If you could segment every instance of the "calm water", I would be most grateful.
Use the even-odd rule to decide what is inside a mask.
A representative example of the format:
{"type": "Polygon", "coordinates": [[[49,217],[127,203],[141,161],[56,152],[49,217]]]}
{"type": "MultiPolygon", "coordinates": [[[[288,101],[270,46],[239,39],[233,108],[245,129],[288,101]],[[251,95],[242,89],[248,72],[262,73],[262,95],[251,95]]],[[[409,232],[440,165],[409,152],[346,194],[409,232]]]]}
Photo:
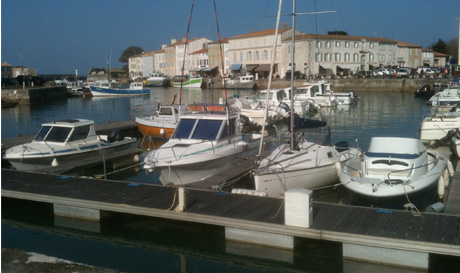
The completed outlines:
{"type": "MultiPolygon", "coordinates": [[[[119,214],[101,223],[100,232],[80,231],[65,227],[78,225],[55,219],[50,205],[2,199],[2,247],[17,248],[101,267],[112,268],[128,272],[343,272],[354,268],[351,262],[342,260],[340,244],[303,240],[297,241],[295,253],[273,249],[226,242],[222,228],[188,224],[119,214]]],[[[376,92],[372,93],[358,93],[360,99],[357,105],[321,110],[317,116],[328,122],[332,132],[332,143],[345,140],[366,150],[371,136],[391,136],[418,137],[418,132],[422,119],[430,113],[424,101],[407,94],[396,92],[376,92]]],[[[2,110],[1,139],[37,132],[43,122],[73,118],[93,119],[97,123],[133,119],[137,116],[153,114],[159,103],[170,104],[177,93],[176,103],[179,103],[179,89],[152,89],[150,96],[119,98],[71,98],[60,101],[52,101],[39,105],[24,105],[2,110]]],[[[216,103],[225,95],[223,90],[184,90],[182,96],[182,103],[216,103]]],[[[152,183],[152,176],[138,169],[131,169],[115,174],[108,178],[152,183]]],[[[317,195],[317,200],[340,202],[342,192],[339,187],[317,195]]],[[[449,272],[453,264],[458,268],[458,260],[448,262],[438,257],[441,261],[434,264],[430,271],[449,272]]],[[[254,91],[228,91],[229,96],[236,94],[249,97],[254,91]]]]}

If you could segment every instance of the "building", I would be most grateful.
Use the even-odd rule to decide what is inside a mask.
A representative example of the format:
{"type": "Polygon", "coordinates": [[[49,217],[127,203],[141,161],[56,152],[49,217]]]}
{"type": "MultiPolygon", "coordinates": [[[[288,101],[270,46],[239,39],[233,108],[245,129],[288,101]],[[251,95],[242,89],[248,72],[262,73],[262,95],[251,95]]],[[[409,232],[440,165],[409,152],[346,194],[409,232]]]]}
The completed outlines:
{"type": "Polygon", "coordinates": [[[444,67],[449,64],[449,62],[450,56],[446,54],[443,53],[433,52],[434,57],[434,61],[433,66],[436,67],[444,67]]]}
{"type": "Polygon", "coordinates": [[[155,71],[154,70],[154,58],[155,52],[153,51],[147,51],[149,52],[142,53],[141,56],[141,66],[142,74],[138,77],[144,78],[149,76],[151,72],[155,71]]]}
{"type": "Polygon", "coordinates": [[[408,43],[399,41],[397,43],[398,51],[397,55],[398,61],[398,65],[401,67],[409,67],[416,68],[423,65],[422,58],[423,53],[422,52],[422,47],[418,45],[408,43]]]}
{"type": "MultiPolygon", "coordinates": [[[[254,31],[250,33],[228,38],[229,45],[228,48],[229,62],[231,66],[230,69],[233,74],[244,74],[249,73],[257,76],[255,78],[268,77],[271,63],[271,58],[273,50],[274,36],[277,29],[268,29],[263,31],[254,31]]],[[[282,28],[278,29],[278,34],[276,38],[276,43],[274,69],[274,75],[280,73],[279,68],[283,58],[281,50],[281,41],[288,37],[291,37],[291,28],[286,27],[286,23],[282,28]]]]}
{"type": "Polygon", "coordinates": [[[142,69],[142,54],[136,54],[138,55],[134,55],[129,58],[129,65],[128,63],[129,71],[129,77],[132,79],[138,78],[141,77],[141,79],[143,74],[142,69]]]}
{"type": "Polygon", "coordinates": [[[189,54],[189,61],[190,59],[188,70],[192,72],[196,72],[200,71],[205,68],[207,68],[209,63],[208,54],[208,49],[200,49],[200,50],[193,52],[189,54]]]}
{"type": "Polygon", "coordinates": [[[154,71],[157,72],[165,73],[165,49],[167,45],[165,44],[163,44],[161,50],[155,52],[154,57],[154,71]]]}
{"type": "Polygon", "coordinates": [[[35,69],[31,69],[25,66],[20,65],[20,66],[13,67],[12,72],[13,72],[13,76],[11,77],[15,78],[20,75],[37,76],[37,70],[35,69]]]}
{"type": "Polygon", "coordinates": [[[430,49],[422,49],[422,66],[425,67],[433,67],[434,65],[435,58],[434,57],[434,52],[430,49]]]}
{"type": "Polygon", "coordinates": [[[1,65],[1,78],[13,78],[13,69],[12,65],[6,62],[3,62],[1,65]]]}
{"type": "MultiPolygon", "coordinates": [[[[182,75],[182,68],[184,68],[184,75],[190,74],[190,69],[191,65],[189,57],[189,53],[198,51],[202,49],[206,49],[208,43],[213,42],[206,38],[197,38],[188,40],[186,45],[186,38],[184,37],[181,41],[170,46],[175,48],[173,58],[174,56],[174,75],[169,75],[167,76],[182,75]]],[[[172,57],[171,60],[172,62],[172,57]]]]}
{"type": "Polygon", "coordinates": [[[228,51],[229,45],[228,38],[226,38],[219,41],[208,43],[208,52],[209,66],[212,67],[217,67],[218,72],[219,70],[219,75],[223,76],[222,75],[222,58],[223,56],[224,67],[224,71],[225,75],[230,73],[229,67],[230,69],[229,60],[229,55],[228,51]]]}

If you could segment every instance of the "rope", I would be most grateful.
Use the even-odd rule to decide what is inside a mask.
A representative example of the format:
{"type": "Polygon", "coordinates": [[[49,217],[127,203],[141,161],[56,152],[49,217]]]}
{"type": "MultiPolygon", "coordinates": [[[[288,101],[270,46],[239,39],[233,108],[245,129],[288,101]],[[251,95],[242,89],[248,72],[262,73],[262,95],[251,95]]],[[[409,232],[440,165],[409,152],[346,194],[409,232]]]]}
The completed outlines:
{"type": "Polygon", "coordinates": [[[284,198],[277,212],[274,216],[271,216],[269,217],[273,219],[276,218],[281,210],[282,206],[283,207],[285,199],[284,198]]]}
{"type": "Polygon", "coordinates": [[[173,208],[175,204],[178,191],[178,189],[175,190],[177,191],[175,191],[172,205],[167,209],[169,211],[173,208]]]}

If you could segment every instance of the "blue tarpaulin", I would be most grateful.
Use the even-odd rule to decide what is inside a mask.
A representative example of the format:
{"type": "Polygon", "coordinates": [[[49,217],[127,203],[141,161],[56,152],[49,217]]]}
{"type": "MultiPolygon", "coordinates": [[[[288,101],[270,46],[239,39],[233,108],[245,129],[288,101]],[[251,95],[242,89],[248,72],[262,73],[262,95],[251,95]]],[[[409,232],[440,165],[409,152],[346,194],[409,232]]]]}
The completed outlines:
{"type": "Polygon", "coordinates": [[[230,69],[231,71],[240,70],[242,66],[242,64],[232,64],[230,69]]]}

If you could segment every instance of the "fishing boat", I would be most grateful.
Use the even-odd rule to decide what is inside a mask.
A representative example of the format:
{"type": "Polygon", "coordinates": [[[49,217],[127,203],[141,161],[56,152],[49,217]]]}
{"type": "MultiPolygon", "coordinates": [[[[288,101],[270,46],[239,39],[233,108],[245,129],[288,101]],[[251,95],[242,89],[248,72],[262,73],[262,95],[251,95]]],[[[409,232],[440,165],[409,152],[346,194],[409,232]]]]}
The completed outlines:
{"type": "Polygon", "coordinates": [[[203,78],[200,76],[193,76],[195,75],[190,76],[186,76],[176,75],[178,76],[174,76],[173,81],[174,87],[182,87],[197,88],[201,88],[203,83],[203,78]]]}
{"type": "Polygon", "coordinates": [[[440,92],[434,94],[427,102],[428,105],[432,106],[447,105],[456,106],[460,106],[460,88],[456,87],[449,87],[440,92]]]}
{"type": "Polygon", "coordinates": [[[425,148],[420,139],[395,137],[372,137],[367,153],[361,152],[348,161],[344,166],[340,175],[340,180],[343,185],[354,194],[355,200],[361,204],[402,208],[405,203],[421,204],[424,199],[430,203],[437,193],[441,199],[444,194],[444,189],[448,185],[450,177],[453,173],[452,167],[447,158],[435,150],[425,148]]]}
{"type": "Polygon", "coordinates": [[[143,117],[136,117],[135,121],[140,131],[144,136],[160,138],[164,138],[168,139],[172,134],[178,123],[180,116],[184,115],[189,108],[185,105],[174,104],[172,105],[161,105],[156,115],[143,117]]]}
{"type": "Polygon", "coordinates": [[[14,168],[23,171],[57,171],[70,168],[75,164],[87,161],[93,157],[99,158],[102,152],[108,154],[124,150],[135,149],[136,138],[123,137],[119,131],[115,131],[108,135],[96,135],[94,124],[93,120],[79,119],[72,120],[66,120],[43,124],[41,129],[32,142],[15,146],[6,150],[3,158],[11,163],[14,168]]]}
{"type": "Polygon", "coordinates": [[[321,126],[317,128],[303,129],[297,130],[297,135],[300,139],[294,149],[290,144],[283,144],[274,149],[268,157],[262,159],[257,168],[252,171],[254,179],[256,191],[261,191],[266,192],[269,197],[283,198],[285,191],[296,188],[301,188],[313,190],[333,184],[337,182],[341,167],[344,162],[355,155],[359,150],[355,148],[349,148],[347,142],[340,142],[333,146],[330,145],[330,132],[328,127],[320,123],[321,126]],[[324,140],[318,143],[311,141],[312,138],[324,140]]]}
{"type": "Polygon", "coordinates": [[[149,95],[150,93],[150,89],[144,87],[142,82],[134,82],[130,84],[129,88],[114,88],[109,85],[107,87],[103,86],[96,86],[90,85],[89,87],[91,91],[93,97],[102,96],[122,96],[145,95],[149,95]]]}
{"type": "Polygon", "coordinates": [[[187,185],[201,180],[230,168],[246,157],[256,155],[260,140],[260,135],[254,134],[243,134],[239,125],[239,115],[225,110],[225,105],[189,105],[190,114],[181,115],[179,123],[170,139],[158,149],[152,151],[146,156],[144,168],[155,173],[163,185],[187,185]]]}
{"type": "Polygon", "coordinates": [[[227,86],[229,89],[256,89],[257,86],[253,75],[246,75],[244,76],[240,76],[235,80],[228,79],[227,86]]]}
{"type": "Polygon", "coordinates": [[[146,85],[144,86],[151,87],[163,87],[165,84],[165,80],[166,82],[167,78],[164,74],[165,73],[157,72],[152,72],[150,73],[149,74],[149,78],[146,79],[146,85]]]}

